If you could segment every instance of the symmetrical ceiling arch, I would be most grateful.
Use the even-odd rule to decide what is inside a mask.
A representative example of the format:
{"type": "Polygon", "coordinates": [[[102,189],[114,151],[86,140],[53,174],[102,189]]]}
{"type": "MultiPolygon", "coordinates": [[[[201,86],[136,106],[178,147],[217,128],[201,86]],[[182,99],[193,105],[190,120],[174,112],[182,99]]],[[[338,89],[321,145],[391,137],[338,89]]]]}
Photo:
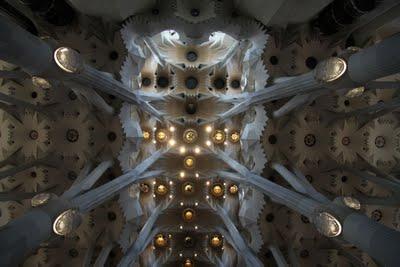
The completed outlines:
{"type": "Polygon", "coordinates": [[[0,27],[0,118],[0,261],[3,266],[379,266],[399,266],[399,183],[399,87],[400,58],[397,51],[400,44],[398,17],[388,12],[399,7],[397,1],[312,1],[298,9],[305,13],[287,17],[297,5],[291,1],[276,1],[264,16],[255,9],[256,1],[192,1],[186,0],[142,1],[136,6],[120,1],[95,7],[79,1],[9,1],[1,6],[0,27]],[[369,28],[369,34],[358,34],[369,28]]]}

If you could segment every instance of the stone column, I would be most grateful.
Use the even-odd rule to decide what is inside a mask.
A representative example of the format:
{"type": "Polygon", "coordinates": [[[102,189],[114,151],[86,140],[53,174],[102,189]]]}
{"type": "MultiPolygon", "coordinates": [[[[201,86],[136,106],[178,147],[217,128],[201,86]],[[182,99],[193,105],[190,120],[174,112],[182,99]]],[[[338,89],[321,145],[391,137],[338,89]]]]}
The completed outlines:
{"type": "Polygon", "coordinates": [[[400,72],[400,55],[398,52],[400,45],[400,34],[396,34],[371,47],[364,49],[357,53],[350,56],[348,60],[348,74],[352,81],[362,85],[370,81],[400,72]]]}
{"type": "Polygon", "coordinates": [[[62,196],[67,199],[70,199],[84,191],[89,190],[97,181],[104,173],[105,171],[113,165],[113,161],[111,160],[107,160],[102,162],[93,170],[93,171],[82,180],[78,181],[75,181],[69,189],[64,192],[62,196]]]}
{"type": "Polygon", "coordinates": [[[348,242],[356,246],[365,252],[374,259],[382,266],[394,267],[399,266],[400,260],[399,246],[400,242],[400,232],[394,230],[372,220],[365,215],[354,212],[343,219],[343,238],[348,242]]]}
{"type": "MultiPolygon", "coordinates": [[[[353,88],[364,85],[368,82],[400,72],[400,56],[397,51],[400,44],[400,34],[397,34],[373,46],[363,50],[350,56],[347,61],[341,58],[333,57],[319,63],[313,71],[296,77],[285,79],[283,81],[252,93],[243,94],[235,97],[236,100],[241,100],[235,106],[221,115],[219,120],[224,120],[230,117],[245,111],[251,106],[296,95],[302,95],[319,91],[332,89],[353,88]]],[[[232,100],[232,98],[220,99],[224,101],[232,100]]]]}
{"type": "Polygon", "coordinates": [[[62,47],[55,50],[48,44],[39,38],[31,34],[20,27],[16,24],[2,17],[0,19],[0,31],[10,33],[0,36],[0,59],[21,67],[23,70],[31,75],[52,79],[74,82],[88,87],[88,90],[96,89],[115,96],[125,101],[136,105],[157,118],[161,119],[162,114],[151,106],[148,102],[143,100],[129,88],[120,82],[115,80],[110,74],[99,71],[87,65],[85,65],[79,53],[70,48],[62,47]]]}
{"type": "Polygon", "coordinates": [[[238,251],[241,255],[241,256],[245,261],[247,266],[251,267],[264,266],[261,262],[253,252],[247,245],[245,241],[230,218],[228,214],[221,206],[217,204],[216,206],[216,210],[218,214],[224,223],[238,251]]]}
{"type": "Polygon", "coordinates": [[[54,220],[63,212],[71,207],[70,203],[69,203],[64,200],[55,198],[42,206],[32,209],[20,217],[12,221],[0,229],[0,266],[16,266],[20,263],[31,253],[40,246],[41,243],[47,240],[52,236],[55,236],[52,229],[54,220]]]}
{"type": "Polygon", "coordinates": [[[321,233],[331,238],[340,237],[364,251],[384,266],[397,266],[400,261],[400,253],[398,253],[398,245],[400,242],[400,233],[374,221],[366,216],[344,206],[339,206],[333,203],[322,204],[290,190],[271,182],[264,178],[249,172],[241,177],[228,172],[221,171],[217,174],[239,182],[251,184],[256,187],[267,195],[274,201],[290,208],[308,217],[321,233]],[[389,250],[384,248],[390,247],[389,250]]]}
{"type": "Polygon", "coordinates": [[[2,16],[0,16],[0,32],[4,33],[0,37],[0,59],[21,67],[28,73],[32,75],[39,75],[48,72],[54,64],[52,48],[44,41],[28,32],[16,24],[2,16]]]}
{"type": "Polygon", "coordinates": [[[166,203],[162,202],[154,209],[151,215],[147,220],[140,232],[136,240],[127,251],[124,256],[119,263],[117,267],[126,267],[131,266],[132,263],[136,261],[136,259],[145,248],[158,231],[158,229],[153,229],[154,226],[159,216],[162,212],[171,202],[166,203]]]}
{"type": "Polygon", "coordinates": [[[281,251],[277,245],[271,245],[268,247],[272,254],[278,267],[287,267],[289,266],[284,257],[281,251]]]}

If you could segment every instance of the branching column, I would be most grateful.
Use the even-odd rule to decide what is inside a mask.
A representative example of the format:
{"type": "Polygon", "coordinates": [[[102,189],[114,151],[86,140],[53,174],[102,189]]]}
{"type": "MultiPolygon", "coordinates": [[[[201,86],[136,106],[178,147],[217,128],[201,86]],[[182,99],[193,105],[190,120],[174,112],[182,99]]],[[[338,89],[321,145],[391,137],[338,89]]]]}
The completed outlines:
{"type": "Polygon", "coordinates": [[[240,253],[243,259],[245,259],[246,265],[250,267],[255,267],[259,266],[260,267],[264,265],[261,262],[251,250],[247,245],[243,238],[230,218],[228,214],[222,207],[217,204],[216,206],[216,210],[218,214],[224,223],[232,239],[235,243],[235,245],[240,253]]]}
{"type": "Polygon", "coordinates": [[[153,211],[151,215],[147,220],[140,232],[136,240],[132,245],[127,251],[122,259],[118,265],[118,267],[127,267],[131,265],[145,248],[153,237],[157,232],[155,228],[152,232],[152,230],[157,219],[164,209],[168,206],[170,202],[168,204],[160,203],[153,211]]]}
{"type": "Polygon", "coordinates": [[[323,90],[349,88],[353,88],[364,85],[368,82],[400,72],[400,56],[396,50],[400,45],[400,34],[397,34],[371,47],[350,56],[346,63],[345,59],[334,57],[328,59],[318,64],[315,70],[299,76],[287,79],[266,88],[261,88],[253,93],[245,93],[241,95],[233,97],[221,98],[220,101],[225,102],[237,102],[232,108],[221,115],[219,119],[224,120],[230,117],[245,111],[251,106],[296,95],[301,95],[323,90]]]}
{"type": "Polygon", "coordinates": [[[0,230],[0,266],[17,266],[44,241],[48,239],[52,236],[55,236],[52,229],[53,223],[59,214],[72,207],[67,201],[60,199],[54,199],[46,205],[31,210],[26,213],[17,219],[13,220],[0,230]]]}
{"type": "Polygon", "coordinates": [[[359,248],[367,253],[379,263],[385,266],[397,266],[400,261],[400,254],[397,250],[400,239],[400,232],[391,229],[345,206],[340,206],[334,203],[322,203],[285,188],[251,172],[244,166],[234,160],[222,151],[218,150],[216,155],[240,175],[222,171],[218,172],[219,175],[241,182],[253,185],[270,197],[274,201],[284,205],[292,209],[309,218],[321,233],[329,237],[335,237],[339,236],[348,242],[355,245],[359,248]]]}
{"type": "MultiPolygon", "coordinates": [[[[75,197],[70,200],[65,196],[61,198],[53,197],[44,202],[38,207],[32,209],[26,213],[21,217],[14,220],[0,230],[0,260],[1,266],[13,266],[20,262],[43,242],[50,238],[54,234],[55,220],[61,216],[65,211],[76,211],[75,218],[65,222],[62,227],[70,231],[74,230],[74,223],[79,224],[79,212],[85,213],[103,203],[114,196],[124,188],[137,181],[159,175],[162,171],[145,171],[156,161],[169,149],[163,149],[158,151],[138,165],[131,171],[103,185],[75,197]],[[12,244],[13,249],[11,250],[1,247],[2,246],[8,246],[12,244]]],[[[98,176],[100,172],[110,165],[107,161],[89,175],[89,180],[84,179],[82,184],[83,188],[89,187],[98,176]]],[[[73,187],[71,196],[75,195],[82,187],[73,187]]]]}
{"type": "Polygon", "coordinates": [[[96,89],[115,96],[129,103],[135,104],[140,108],[157,118],[161,119],[162,114],[151,106],[148,102],[141,99],[139,95],[135,93],[129,88],[120,82],[114,79],[110,74],[99,71],[85,64],[80,54],[72,49],[64,47],[55,50],[48,43],[24,30],[16,24],[0,16],[0,31],[9,33],[0,36],[0,59],[19,66],[25,71],[31,75],[43,77],[43,78],[75,82],[88,88],[87,90],[96,89]]]}

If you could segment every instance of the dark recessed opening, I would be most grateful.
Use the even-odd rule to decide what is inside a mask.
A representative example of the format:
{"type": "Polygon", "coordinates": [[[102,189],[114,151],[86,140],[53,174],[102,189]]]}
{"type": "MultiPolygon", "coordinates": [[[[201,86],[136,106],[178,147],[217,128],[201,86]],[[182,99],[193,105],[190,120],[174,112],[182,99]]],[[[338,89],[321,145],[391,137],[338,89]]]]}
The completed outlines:
{"type": "Polygon", "coordinates": [[[267,222],[272,222],[274,219],[274,215],[272,213],[268,213],[270,214],[267,214],[265,219],[266,219],[267,222]]]}
{"type": "Polygon", "coordinates": [[[240,81],[238,80],[232,80],[231,83],[231,87],[235,89],[241,88],[240,87],[240,81]]]}
{"type": "Polygon", "coordinates": [[[301,216],[301,220],[303,223],[308,224],[310,222],[308,218],[306,216],[302,215],[301,216]]]}
{"type": "Polygon", "coordinates": [[[119,55],[117,51],[111,51],[109,55],[110,60],[114,61],[118,59],[119,55]]]}
{"type": "Polygon", "coordinates": [[[190,11],[191,16],[196,17],[200,15],[200,10],[196,8],[192,8],[190,11]]]}
{"type": "Polygon", "coordinates": [[[305,258],[309,257],[309,251],[305,249],[303,250],[301,250],[300,255],[301,258],[305,258]]]}
{"type": "Polygon", "coordinates": [[[223,89],[225,86],[225,80],[221,78],[216,78],[213,82],[214,87],[217,89],[223,89]]]}
{"type": "Polygon", "coordinates": [[[37,92],[32,92],[31,95],[31,97],[35,99],[35,97],[36,99],[38,95],[37,92]]]}
{"type": "Polygon", "coordinates": [[[189,51],[188,53],[187,51],[186,58],[189,62],[193,62],[197,60],[198,56],[196,52],[192,51],[189,51]]]}
{"type": "Polygon", "coordinates": [[[185,107],[185,111],[189,114],[192,115],[196,113],[197,109],[197,104],[193,102],[190,102],[186,103],[185,107]]]}
{"type": "Polygon", "coordinates": [[[108,212],[107,215],[108,220],[111,221],[115,221],[117,216],[116,215],[114,212],[108,212]]]}
{"type": "Polygon", "coordinates": [[[151,85],[151,79],[147,77],[143,77],[142,80],[142,86],[143,86],[147,87],[151,85]]]}
{"type": "Polygon", "coordinates": [[[192,76],[191,76],[187,78],[186,78],[185,82],[185,86],[189,89],[194,89],[198,86],[198,82],[197,78],[196,78],[192,76]]]}
{"type": "Polygon", "coordinates": [[[274,56],[271,56],[269,60],[272,65],[276,65],[280,62],[279,61],[278,57],[274,56]]]}
{"type": "Polygon", "coordinates": [[[70,257],[74,258],[78,256],[79,254],[79,253],[76,249],[72,248],[74,249],[70,249],[69,252],[70,257]]]}
{"type": "Polygon", "coordinates": [[[70,99],[71,100],[76,100],[77,99],[77,95],[72,91],[71,90],[68,94],[68,96],[70,99]]]}
{"type": "Polygon", "coordinates": [[[162,87],[160,88],[164,88],[168,87],[169,83],[169,79],[168,78],[164,76],[161,76],[157,78],[157,86],[162,87]]]}
{"type": "Polygon", "coordinates": [[[115,141],[117,137],[116,133],[112,132],[109,132],[107,136],[109,141],[111,142],[115,141]]]}
{"type": "Polygon", "coordinates": [[[305,65],[308,67],[306,68],[313,69],[317,66],[318,63],[318,60],[314,57],[310,56],[312,57],[308,57],[305,62],[305,65]]]}
{"type": "Polygon", "coordinates": [[[79,138],[79,134],[77,130],[75,129],[68,129],[66,135],[66,139],[70,142],[76,142],[79,138]]]}
{"type": "Polygon", "coordinates": [[[268,138],[268,142],[271,144],[276,144],[277,142],[277,137],[274,135],[270,135],[268,138]]]}

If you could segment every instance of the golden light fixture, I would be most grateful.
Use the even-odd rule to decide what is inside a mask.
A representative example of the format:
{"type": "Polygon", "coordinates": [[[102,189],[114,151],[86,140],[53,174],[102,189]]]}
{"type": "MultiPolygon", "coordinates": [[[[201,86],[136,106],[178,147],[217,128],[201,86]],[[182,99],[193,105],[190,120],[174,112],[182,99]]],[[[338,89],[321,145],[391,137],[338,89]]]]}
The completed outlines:
{"type": "Polygon", "coordinates": [[[150,186],[148,184],[144,183],[140,183],[139,186],[140,191],[144,193],[148,193],[150,190],[150,186]]]}
{"type": "Polygon", "coordinates": [[[193,183],[188,182],[183,185],[183,190],[184,194],[190,195],[190,194],[194,193],[194,187],[193,183]]]}
{"type": "Polygon", "coordinates": [[[168,189],[167,186],[163,185],[164,184],[159,184],[156,188],[156,192],[157,194],[162,196],[167,194],[168,193],[168,189]]]}
{"type": "Polygon", "coordinates": [[[224,189],[222,185],[220,184],[214,184],[211,189],[211,194],[215,197],[220,197],[224,195],[224,189]]]}
{"type": "Polygon", "coordinates": [[[196,161],[194,157],[192,156],[188,156],[184,158],[184,166],[189,169],[194,168],[196,161]]]}
{"type": "Polygon", "coordinates": [[[195,214],[194,210],[189,208],[184,210],[182,215],[185,222],[190,222],[194,220],[195,214]]]}
{"type": "Polygon", "coordinates": [[[218,235],[213,235],[210,240],[210,245],[215,248],[222,246],[222,238],[218,235]]]}
{"type": "Polygon", "coordinates": [[[238,186],[234,184],[230,186],[229,189],[229,193],[232,194],[236,194],[238,191],[238,186]]]}
{"type": "Polygon", "coordinates": [[[157,234],[154,241],[154,245],[159,248],[163,248],[167,246],[168,244],[168,242],[166,238],[163,234],[157,234]]]}
{"type": "Polygon", "coordinates": [[[197,131],[193,129],[189,128],[191,129],[186,129],[183,134],[183,138],[184,142],[189,143],[189,144],[193,143],[197,140],[198,136],[197,131]]]}
{"type": "Polygon", "coordinates": [[[185,267],[193,267],[194,266],[193,262],[189,259],[186,259],[183,265],[185,267]]]}
{"type": "Polygon", "coordinates": [[[212,136],[212,138],[213,142],[217,144],[221,144],[224,143],[226,136],[224,131],[220,130],[215,130],[212,136]]]}
{"type": "Polygon", "coordinates": [[[142,133],[143,135],[144,140],[148,141],[151,140],[151,135],[149,131],[144,130],[142,133]]]}
{"type": "Polygon", "coordinates": [[[160,129],[156,131],[156,140],[161,143],[163,143],[167,141],[168,139],[168,135],[166,130],[164,129],[160,129]]]}
{"type": "Polygon", "coordinates": [[[240,133],[237,131],[232,131],[229,136],[229,140],[233,143],[236,143],[240,141],[240,133]]]}

